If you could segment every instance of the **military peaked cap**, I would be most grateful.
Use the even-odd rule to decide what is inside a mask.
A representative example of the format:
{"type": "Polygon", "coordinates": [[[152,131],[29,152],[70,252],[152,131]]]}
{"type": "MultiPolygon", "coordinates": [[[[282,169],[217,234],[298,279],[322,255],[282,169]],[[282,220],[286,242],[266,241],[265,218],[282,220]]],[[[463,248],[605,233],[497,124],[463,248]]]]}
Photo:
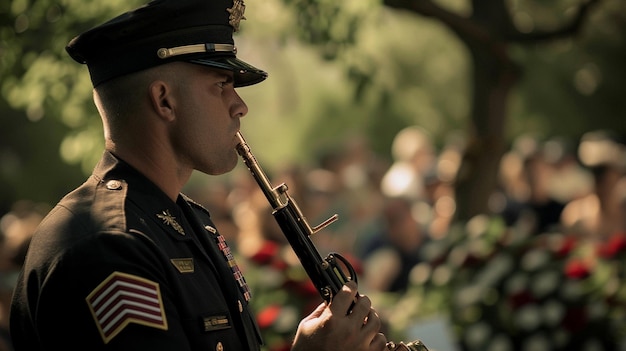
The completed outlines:
{"type": "Polygon", "coordinates": [[[175,61],[184,61],[234,71],[235,87],[247,86],[261,82],[267,77],[267,73],[237,58],[233,37],[233,33],[239,29],[239,23],[244,17],[245,6],[242,0],[154,0],[139,8],[123,14],[76,37],[70,41],[66,48],[70,56],[78,62],[87,65],[94,87],[108,80],[159,65],[175,61]]]}

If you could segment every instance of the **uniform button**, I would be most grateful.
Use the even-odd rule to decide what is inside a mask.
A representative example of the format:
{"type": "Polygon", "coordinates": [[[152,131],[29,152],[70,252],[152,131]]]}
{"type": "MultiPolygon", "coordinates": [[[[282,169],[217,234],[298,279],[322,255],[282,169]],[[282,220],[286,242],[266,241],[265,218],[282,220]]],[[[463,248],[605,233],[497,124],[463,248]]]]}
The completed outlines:
{"type": "Polygon", "coordinates": [[[107,189],[112,190],[118,190],[122,188],[122,185],[121,181],[117,180],[109,180],[106,184],[107,189]]]}
{"type": "Polygon", "coordinates": [[[241,314],[243,311],[243,306],[240,299],[239,301],[238,299],[238,303],[239,311],[241,314]]]}
{"type": "Polygon", "coordinates": [[[224,346],[223,346],[222,342],[218,342],[216,346],[216,351],[222,351],[224,350],[224,346]]]}

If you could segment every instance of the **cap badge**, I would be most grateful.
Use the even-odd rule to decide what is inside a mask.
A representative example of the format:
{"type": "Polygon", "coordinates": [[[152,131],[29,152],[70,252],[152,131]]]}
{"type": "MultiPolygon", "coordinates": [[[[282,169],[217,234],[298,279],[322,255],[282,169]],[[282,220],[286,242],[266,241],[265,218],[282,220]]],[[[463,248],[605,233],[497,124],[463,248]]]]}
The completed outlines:
{"type": "Polygon", "coordinates": [[[157,213],[156,216],[161,219],[163,220],[164,224],[168,225],[174,228],[179,234],[184,235],[185,235],[184,229],[182,227],[176,220],[174,216],[168,211],[170,210],[164,210],[161,214],[157,213]]]}
{"type": "Polygon", "coordinates": [[[239,25],[241,20],[245,20],[246,19],[244,15],[245,9],[245,5],[243,0],[234,0],[232,8],[226,8],[229,13],[229,23],[233,28],[236,33],[239,29],[239,25]]]}

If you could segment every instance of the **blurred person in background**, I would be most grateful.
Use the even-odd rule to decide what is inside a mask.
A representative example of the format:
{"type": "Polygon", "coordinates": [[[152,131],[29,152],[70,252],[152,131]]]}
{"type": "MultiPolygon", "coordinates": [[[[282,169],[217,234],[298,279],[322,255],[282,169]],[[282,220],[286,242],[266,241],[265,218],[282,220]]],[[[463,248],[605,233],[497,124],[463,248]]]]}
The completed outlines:
{"type": "Polygon", "coordinates": [[[503,192],[493,197],[492,204],[496,203],[494,211],[501,214],[508,225],[522,226],[534,234],[539,234],[560,229],[561,215],[567,203],[576,196],[576,192],[586,188],[584,178],[574,178],[582,180],[583,184],[572,184],[567,181],[573,178],[567,175],[577,170],[565,167],[571,162],[570,153],[565,142],[557,140],[542,141],[535,137],[525,135],[516,139],[511,150],[503,156],[500,166],[500,176],[503,192]]]}
{"type": "Polygon", "coordinates": [[[318,223],[335,214],[339,214],[339,220],[315,235],[317,244],[322,252],[334,251],[347,253],[358,251],[362,240],[370,235],[376,224],[376,220],[380,213],[383,195],[380,190],[380,180],[388,167],[388,162],[375,154],[370,145],[362,136],[349,136],[342,140],[336,150],[332,150],[319,157],[315,168],[307,173],[305,181],[308,200],[306,206],[310,212],[305,212],[310,220],[314,223],[318,223]]]}
{"type": "Polygon", "coordinates": [[[394,197],[402,196],[411,198],[415,200],[425,198],[425,179],[435,166],[436,158],[436,150],[430,136],[423,128],[416,126],[411,126],[403,129],[397,133],[393,140],[391,153],[394,162],[385,173],[381,180],[380,185],[383,194],[387,196],[394,197]]]}
{"type": "Polygon", "coordinates": [[[593,184],[592,191],[587,195],[570,202],[563,211],[562,224],[567,231],[588,240],[597,241],[605,241],[614,234],[626,232],[626,144],[623,137],[608,131],[594,131],[584,134],[581,138],[578,150],[578,154],[580,161],[591,173],[593,177],[593,184]]]}
{"type": "Polygon", "coordinates": [[[432,168],[425,177],[424,182],[425,186],[424,190],[425,198],[424,203],[420,204],[413,212],[417,220],[421,223],[427,223],[427,232],[430,239],[440,239],[446,236],[456,213],[455,182],[460,168],[465,147],[465,138],[457,132],[450,132],[446,138],[445,144],[437,156],[432,168]],[[428,207],[431,211],[426,211],[428,207]]]}
{"type": "MultiPolygon", "coordinates": [[[[241,120],[249,110],[235,88],[261,83],[268,74],[240,60],[232,37],[244,16],[245,4],[240,0],[157,0],[121,15],[74,38],[66,48],[73,60],[87,65],[94,88],[94,99],[104,126],[105,151],[90,177],[74,191],[64,197],[43,220],[33,236],[12,300],[10,320],[11,337],[16,351],[55,350],[260,350],[262,342],[257,323],[249,304],[252,295],[229,247],[205,208],[180,192],[195,170],[212,176],[230,172],[239,161],[236,149],[241,120]]],[[[329,303],[322,303],[301,321],[293,339],[292,350],[335,350],[380,351],[386,349],[386,337],[380,332],[381,322],[368,297],[358,294],[356,282],[347,282],[329,303]]]]}
{"type": "Polygon", "coordinates": [[[411,269],[423,260],[422,248],[428,239],[428,235],[424,226],[415,219],[413,213],[413,202],[405,198],[388,198],[383,203],[381,227],[377,235],[371,238],[364,248],[363,258],[364,262],[364,279],[366,287],[375,291],[398,292],[405,292],[409,284],[409,277],[411,269]]]}

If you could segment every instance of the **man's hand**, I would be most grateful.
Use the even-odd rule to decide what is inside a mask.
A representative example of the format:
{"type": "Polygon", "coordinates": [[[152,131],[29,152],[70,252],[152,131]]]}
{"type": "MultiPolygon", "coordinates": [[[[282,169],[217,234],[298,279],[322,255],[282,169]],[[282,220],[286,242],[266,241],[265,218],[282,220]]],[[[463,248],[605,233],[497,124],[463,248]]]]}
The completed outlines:
{"type": "Polygon", "coordinates": [[[334,350],[381,351],[386,349],[386,337],[380,332],[381,322],[376,312],[371,306],[371,300],[366,296],[358,295],[356,282],[348,282],[336,295],[330,304],[322,303],[309,315],[300,322],[291,351],[304,351],[313,350],[317,351],[334,350]]]}

